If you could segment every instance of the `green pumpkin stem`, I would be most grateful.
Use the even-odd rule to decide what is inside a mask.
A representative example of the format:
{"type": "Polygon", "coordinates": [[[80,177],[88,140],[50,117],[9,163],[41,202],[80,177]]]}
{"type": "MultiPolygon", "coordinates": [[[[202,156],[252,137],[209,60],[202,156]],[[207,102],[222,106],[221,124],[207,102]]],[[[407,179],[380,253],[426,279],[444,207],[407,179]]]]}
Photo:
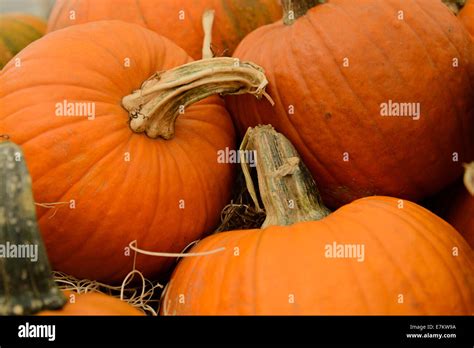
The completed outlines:
{"type": "Polygon", "coordinates": [[[44,310],[52,310],[59,309],[66,303],[66,299],[53,280],[49,263],[44,245],[37,224],[34,202],[31,187],[31,181],[21,149],[10,141],[2,141],[0,145],[0,315],[31,315],[44,310]],[[16,250],[16,257],[12,256],[16,250]],[[26,255],[26,250],[30,251],[26,255]]]}
{"type": "Polygon", "coordinates": [[[283,8],[283,23],[286,25],[291,25],[300,17],[306,14],[308,10],[316,6],[326,2],[326,0],[280,0],[283,8]]]}
{"type": "Polygon", "coordinates": [[[273,102],[265,91],[268,82],[262,68],[250,62],[241,62],[238,58],[221,57],[198,60],[164,72],[156,73],[143,83],[140,89],[123,98],[122,105],[129,113],[130,121],[130,128],[137,133],[145,132],[150,138],[156,138],[171,139],[174,135],[176,118],[183,113],[186,107],[207,97],[216,94],[225,95],[252,94],[259,99],[263,96],[273,102]]]}
{"type": "MultiPolygon", "coordinates": [[[[246,154],[245,158],[252,158],[249,154],[242,151],[253,151],[258,180],[258,190],[267,215],[262,227],[273,225],[290,225],[298,222],[318,220],[322,219],[330,214],[330,210],[324,206],[315,182],[290,141],[282,134],[275,131],[271,125],[266,125],[248,129],[240,148],[241,154],[246,154]]],[[[261,209],[250,172],[249,163],[241,163],[247,187],[257,209],[261,209]]]]}

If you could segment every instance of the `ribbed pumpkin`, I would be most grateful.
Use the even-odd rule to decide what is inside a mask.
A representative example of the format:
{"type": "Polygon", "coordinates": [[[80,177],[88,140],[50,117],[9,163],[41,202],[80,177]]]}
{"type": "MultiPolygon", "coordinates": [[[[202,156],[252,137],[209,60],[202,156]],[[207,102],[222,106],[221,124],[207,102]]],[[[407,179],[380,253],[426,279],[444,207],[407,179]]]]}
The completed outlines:
{"type": "Polygon", "coordinates": [[[0,140],[0,244],[2,248],[0,267],[1,278],[0,285],[0,315],[144,315],[140,311],[116,298],[97,293],[78,294],[70,291],[61,292],[52,278],[50,265],[36,220],[35,207],[31,187],[31,181],[21,148],[9,141],[5,142],[2,136],[0,140]]]}
{"type": "MultiPolygon", "coordinates": [[[[0,129],[23,148],[30,167],[36,203],[49,203],[53,211],[40,206],[38,210],[39,221],[51,262],[55,269],[77,277],[112,282],[121,280],[132,268],[134,256],[127,246],[136,239],[138,247],[166,252],[178,252],[189,243],[213,229],[219,220],[221,208],[229,201],[233,173],[232,164],[217,162],[217,151],[234,147],[234,132],[231,120],[220,97],[211,97],[189,107],[184,107],[211,94],[225,92],[218,88],[221,82],[239,94],[246,79],[234,74],[241,68],[250,77],[251,68],[231,66],[237,84],[229,84],[229,78],[220,80],[207,89],[194,74],[204,77],[209,73],[211,82],[220,61],[232,64],[233,58],[201,61],[166,71],[191,60],[183,50],[167,39],[137,25],[118,21],[101,21],[72,27],[48,34],[21,52],[21,69],[9,63],[0,74],[0,129]],[[207,71],[200,71],[202,63],[207,71]]],[[[137,256],[137,268],[150,277],[160,275],[173,262],[169,259],[137,256]]]]}
{"type": "Polygon", "coordinates": [[[459,18],[470,33],[473,37],[474,35],[474,1],[472,0],[468,0],[462,9],[459,14],[459,18]]]}
{"type": "Polygon", "coordinates": [[[46,23],[41,18],[26,14],[20,13],[7,13],[5,14],[0,14],[0,69],[14,56],[29,44],[43,36],[46,31],[46,23]]]}
{"type": "Polygon", "coordinates": [[[178,265],[162,299],[161,312],[165,315],[432,315],[471,315],[474,310],[474,256],[472,250],[454,228],[438,217],[416,204],[390,197],[372,197],[360,199],[342,207],[325,218],[327,211],[321,203],[315,185],[291,144],[270,129],[260,129],[249,136],[250,149],[257,151],[257,170],[259,187],[268,218],[262,229],[242,230],[219,233],[206,238],[197,244],[189,253],[215,252],[207,255],[183,258],[178,265]]]}
{"type": "Polygon", "coordinates": [[[213,30],[213,47],[217,55],[231,55],[235,48],[245,35],[260,26],[271,23],[281,17],[281,8],[277,0],[201,0],[197,1],[183,0],[78,0],[59,0],[53,9],[48,26],[48,32],[75,24],[99,20],[116,19],[135,23],[146,27],[170,39],[186,50],[194,59],[200,59],[203,34],[201,27],[201,18],[205,10],[210,9],[215,10],[215,24],[213,30]]]}
{"type": "MultiPolygon", "coordinates": [[[[244,96],[229,97],[226,101],[241,134],[250,126],[269,123],[288,137],[301,154],[312,174],[321,185],[322,196],[329,207],[337,207],[358,198],[373,195],[386,195],[415,200],[434,194],[461,175],[463,162],[468,162],[474,157],[474,44],[459,21],[441,1],[421,0],[369,0],[365,1],[335,0],[316,6],[303,15],[306,9],[318,0],[292,2],[304,8],[294,8],[293,14],[297,17],[292,24],[277,23],[259,28],[247,36],[241,43],[234,54],[238,58],[255,62],[264,68],[269,82],[269,93],[275,101],[276,106],[244,96]],[[381,116],[397,114],[397,107],[399,115],[406,114],[414,117],[381,116]],[[418,106],[420,110],[420,118],[415,121],[418,106]]],[[[286,12],[285,22],[291,22],[289,15],[290,0],[285,0],[286,12]]]]}

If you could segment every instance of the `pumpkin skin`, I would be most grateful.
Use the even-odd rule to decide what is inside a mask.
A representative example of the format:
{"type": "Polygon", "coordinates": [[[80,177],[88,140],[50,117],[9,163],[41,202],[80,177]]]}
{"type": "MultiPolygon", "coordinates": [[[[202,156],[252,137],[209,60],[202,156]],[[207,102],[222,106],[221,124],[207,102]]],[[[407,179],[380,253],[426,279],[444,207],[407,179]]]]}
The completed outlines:
{"type": "Polygon", "coordinates": [[[268,92],[276,103],[275,108],[264,101],[256,101],[246,96],[228,97],[226,101],[240,133],[244,133],[248,127],[269,123],[291,140],[320,186],[323,199],[328,206],[334,208],[358,198],[373,195],[386,195],[409,199],[415,201],[434,194],[461,175],[463,162],[468,162],[474,157],[474,90],[472,86],[474,71],[473,43],[459,21],[441,1],[370,0],[361,2],[348,0],[332,0],[327,3],[317,6],[289,26],[278,23],[262,27],[248,35],[237,48],[234,56],[244,60],[251,60],[264,68],[269,82],[268,92]],[[409,117],[382,117],[380,105],[389,102],[418,102],[421,106],[421,118],[416,121],[409,117]],[[404,10],[404,21],[397,20],[398,10],[404,10]],[[460,67],[452,68],[453,56],[458,58],[460,67]],[[455,151],[459,157],[457,162],[452,160],[455,151]],[[344,58],[348,58],[349,66],[344,68],[344,58]]]}
{"type": "Polygon", "coordinates": [[[461,21],[467,29],[472,36],[474,36],[474,1],[470,0],[468,0],[460,12],[458,16],[461,21]]]}
{"type": "Polygon", "coordinates": [[[187,51],[189,55],[195,59],[201,59],[202,52],[203,33],[201,23],[201,18],[206,9],[215,9],[215,19],[213,29],[213,46],[217,55],[231,55],[238,44],[247,34],[260,26],[271,23],[281,18],[281,10],[278,0],[201,0],[197,1],[181,0],[87,0],[72,1],[68,0],[59,0],[53,9],[48,25],[48,32],[76,24],[99,20],[116,19],[130,22],[144,26],[172,40],[187,51]],[[70,11],[75,11],[76,17],[73,21],[69,19],[70,11]],[[184,11],[184,19],[180,19],[181,11],[184,11]]]}
{"type": "Polygon", "coordinates": [[[43,36],[46,31],[46,23],[41,18],[27,14],[17,13],[8,13],[6,14],[0,14],[0,69],[14,56],[29,44],[43,36]]]}
{"type": "Polygon", "coordinates": [[[167,315],[453,315],[472,315],[474,308],[473,252],[457,231],[444,221],[416,204],[406,201],[402,209],[398,209],[399,199],[387,197],[371,197],[358,200],[341,208],[322,220],[298,223],[287,227],[271,226],[265,229],[224,232],[205,238],[189,252],[202,252],[225,247],[224,251],[205,256],[185,258],[180,261],[168,285],[161,307],[162,314],[167,315]],[[352,259],[325,258],[325,246],[334,242],[365,245],[365,258],[363,262],[352,259]],[[452,255],[453,246],[460,252],[456,258],[452,255]],[[403,294],[403,303],[398,303],[399,294],[403,294]],[[289,295],[293,295],[294,303],[290,303],[289,295]],[[235,248],[239,248],[239,255],[235,255],[235,248]]]}
{"type": "MultiPolygon", "coordinates": [[[[233,174],[232,164],[217,164],[216,152],[227,147],[234,148],[234,132],[232,122],[220,97],[210,97],[189,107],[177,120],[175,137],[171,140],[153,139],[131,132],[128,125],[128,113],[121,106],[122,98],[138,88],[151,74],[189,62],[191,58],[172,42],[140,26],[119,21],[102,21],[75,26],[51,33],[21,51],[22,66],[20,70],[10,63],[0,73],[0,129],[23,148],[32,178],[35,202],[76,202],[73,210],[69,204],[59,207],[55,212],[39,207],[37,212],[40,227],[53,268],[81,279],[94,279],[109,283],[118,283],[132,269],[134,252],[126,253],[129,242],[136,240],[139,248],[158,251],[179,252],[187,245],[213,229],[219,220],[221,208],[229,201],[233,174]],[[95,102],[95,120],[88,120],[83,117],[55,117],[56,104],[64,101],[95,102]],[[125,67],[123,61],[130,58],[130,67],[125,67]]],[[[159,277],[175,262],[171,259],[137,255],[137,267],[147,278],[159,277]]]]}
{"type": "Polygon", "coordinates": [[[62,309],[56,310],[46,310],[38,313],[37,316],[80,316],[84,315],[91,316],[97,316],[101,315],[106,316],[142,316],[145,314],[132,306],[121,300],[101,293],[96,293],[92,292],[83,294],[74,293],[70,291],[64,291],[64,295],[68,298],[72,295],[74,296],[75,302],[70,304],[69,300],[62,309]]]}

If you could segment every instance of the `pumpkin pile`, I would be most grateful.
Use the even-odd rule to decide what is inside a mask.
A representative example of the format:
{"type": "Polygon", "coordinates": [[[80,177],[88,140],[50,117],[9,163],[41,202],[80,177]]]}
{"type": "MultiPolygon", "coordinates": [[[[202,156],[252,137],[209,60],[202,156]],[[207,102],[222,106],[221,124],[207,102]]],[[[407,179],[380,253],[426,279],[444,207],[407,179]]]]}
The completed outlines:
{"type": "Polygon", "coordinates": [[[153,313],[164,315],[374,315],[474,315],[474,172],[474,65],[474,1],[417,0],[198,0],[115,1],[57,0],[42,38],[40,27],[18,28],[24,17],[15,13],[8,25],[0,23],[0,58],[8,62],[0,72],[0,246],[38,245],[40,263],[32,265],[30,259],[13,258],[0,264],[8,282],[0,285],[0,314],[87,314],[134,315],[143,313],[124,301],[98,293],[77,294],[61,291],[50,270],[114,287],[123,286],[136,271],[153,282],[167,284],[153,313]],[[250,212],[266,219],[249,219],[250,212]]]}

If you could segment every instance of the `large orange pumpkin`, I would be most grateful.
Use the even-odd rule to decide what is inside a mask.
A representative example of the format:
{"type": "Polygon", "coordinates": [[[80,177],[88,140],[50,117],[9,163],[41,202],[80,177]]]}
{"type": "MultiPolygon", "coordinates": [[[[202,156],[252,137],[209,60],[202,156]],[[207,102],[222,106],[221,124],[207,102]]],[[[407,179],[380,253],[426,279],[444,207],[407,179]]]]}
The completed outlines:
{"type": "Polygon", "coordinates": [[[172,40],[187,51],[195,60],[201,58],[201,45],[203,38],[203,33],[201,27],[201,18],[205,10],[210,9],[215,10],[215,24],[213,30],[213,46],[217,55],[231,55],[235,48],[245,35],[260,26],[271,23],[281,17],[281,9],[277,0],[201,0],[197,1],[183,0],[89,0],[59,0],[53,9],[48,26],[48,31],[56,30],[68,26],[97,20],[118,19],[142,25],[172,40]]]}
{"type": "MultiPolygon", "coordinates": [[[[368,195],[386,195],[415,200],[434,194],[461,175],[463,162],[469,162],[474,156],[474,81],[474,49],[472,41],[460,22],[441,1],[423,0],[369,0],[365,1],[331,0],[327,3],[316,6],[290,24],[277,23],[259,28],[247,36],[241,43],[234,54],[238,58],[253,61],[264,68],[269,81],[269,93],[275,101],[276,106],[244,96],[229,97],[226,101],[241,134],[250,126],[269,123],[289,137],[302,156],[316,180],[321,184],[322,195],[329,206],[334,207],[368,195]]],[[[306,0],[294,4],[314,3],[318,0],[306,0]]],[[[285,0],[287,7],[292,1],[285,0]]]]}
{"type": "Polygon", "coordinates": [[[19,13],[8,13],[4,14],[0,14],[0,69],[14,56],[25,47],[32,42],[43,36],[46,31],[46,23],[40,18],[31,15],[19,13]]]}
{"type": "Polygon", "coordinates": [[[468,0],[462,9],[459,14],[459,18],[463,23],[472,36],[474,36],[474,1],[472,0],[468,0]]]}
{"type": "Polygon", "coordinates": [[[167,315],[402,315],[472,315],[474,311],[474,256],[472,250],[454,228],[438,217],[414,203],[389,197],[372,197],[360,199],[342,207],[325,218],[327,211],[321,204],[315,185],[291,144],[272,130],[262,128],[249,136],[250,149],[257,151],[257,169],[259,189],[267,212],[265,228],[218,233],[206,238],[197,244],[189,253],[214,252],[207,255],[184,258],[179,263],[167,287],[161,306],[161,313],[167,315]],[[320,221],[307,221],[316,218],[320,221]]]}
{"type": "MultiPolygon", "coordinates": [[[[199,79],[193,79],[194,83],[179,87],[179,78],[189,78],[185,71],[191,64],[170,73],[157,73],[191,61],[186,53],[170,41],[140,26],[119,21],[102,21],[72,27],[48,34],[21,52],[21,68],[8,64],[0,74],[0,131],[22,146],[30,167],[35,198],[38,203],[53,203],[54,211],[39,207],[38,217],[53,268],[78,277],[116,283],[132,269],[134,255],[127,247],[134,239],[141,248],[171,252],[179,251],[192,241],[213,229],[219,220],[221,208],[228,202],[233,178],[232,164],[217,162],[217,151],[234,147],[234,132],[231,120],[220,97],[211,97],[184,109],[185,104],[221,90],[199,85],[199,79]],[[158,107],[159,116],[170,120],[156,120],[154,115],[143,116],[144,111],[132,108],[130,117],[125,107],[154,104],[154,94],[142,92],[140,86],[148,88],[156,83],[166,83],[168,78],[174,81],[168,85],[175,94],[163,93],[168,104],[158,107]],[[177,121],[174,130],[174,118],[182,113],[177,121]],[[163,132],[157,133],[157,121],[163,132]],[[150,122],[149,127],[136,123],[150,122]],[[133,95],[123,98],[138,89],[133,95]]],[[[173,261],[169,259],[137,256],[137,268],[150,277],[162,274],[173,261]]],[[[212,77],[219,62],[234,59],[200,60],[212,77]]],[[[237,92],[242,90],[239,77],[238,83],[230,86],[237,92]]]]}

